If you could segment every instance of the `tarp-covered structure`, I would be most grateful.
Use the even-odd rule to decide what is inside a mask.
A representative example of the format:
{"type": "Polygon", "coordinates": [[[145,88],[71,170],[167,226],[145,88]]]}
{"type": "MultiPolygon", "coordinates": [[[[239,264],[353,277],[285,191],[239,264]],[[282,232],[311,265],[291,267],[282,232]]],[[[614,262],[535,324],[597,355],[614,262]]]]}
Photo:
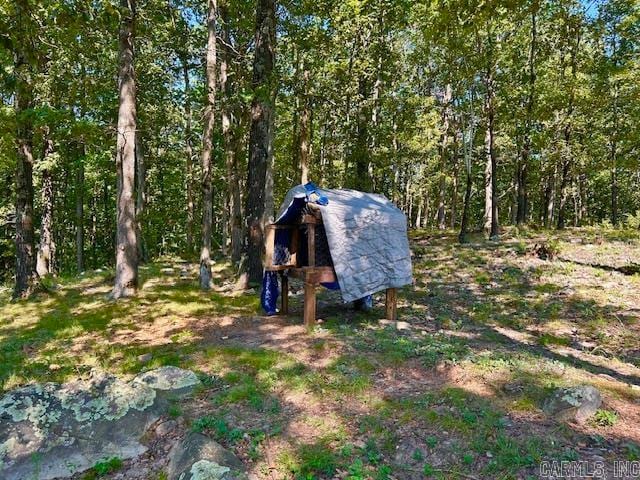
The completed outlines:
{"type": "MultiPolygon", "coordinates": [[[[385,197],[381,195],[350,190],[321,189],[310,183],[292,188],[287,194],[275,221],[276,224],[292,224],[296,222],[309,202],[314,203],[321,213],[329,249],[342,297],[345,302],[355,301],[387,288],[397,288],[412,283],[412,267],[407,232],[407,222],[404,213],[385,197]]],[[[278,238],[276,237],[276,250],[278,250],[278,238]]]]}

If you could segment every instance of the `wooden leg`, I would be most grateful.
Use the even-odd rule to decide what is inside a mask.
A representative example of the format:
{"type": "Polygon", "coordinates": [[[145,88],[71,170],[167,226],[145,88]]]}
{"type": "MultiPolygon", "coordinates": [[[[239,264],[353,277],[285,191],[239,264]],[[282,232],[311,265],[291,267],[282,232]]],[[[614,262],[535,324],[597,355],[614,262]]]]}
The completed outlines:
{"type": "Polygon", "coordinates": [[[282,283],[282,289],[281,296],[282,294],[281,307],[281,314],[286,315],[288,314],[288,306],[289,286],[288,277],[285,273],[281,275],[282,283]]]}
{"type": "Polygon", "coordinates": [[[309,283],[305,283],[304,288],[304,323],[306,327],[313,327],[316,322],[316,285],[309,283]]]}
{"type": "Polygon", "coordinates": [[[397,290],[394,288],[390,288],[386,290],[386,320],[396,321],[397,317],[397,290]]]}

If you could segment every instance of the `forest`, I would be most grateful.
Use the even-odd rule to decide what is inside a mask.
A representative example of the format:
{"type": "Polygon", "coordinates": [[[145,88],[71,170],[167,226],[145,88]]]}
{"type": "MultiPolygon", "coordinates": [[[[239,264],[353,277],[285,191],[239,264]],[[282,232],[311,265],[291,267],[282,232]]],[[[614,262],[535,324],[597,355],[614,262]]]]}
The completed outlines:
{"type": "Polygon", "coordinates": [[[2,2],[1,28],[2,98],[0,145],[2,241],[0,249],[4,282],[18,269],[18,296],[35,273],[77,272],[114,264],[117,239],[116,209],[120,207],[138,236],[136,257],[150,259],[163,255],[197,256],[206,245],[235,261],[248,254],[252,271],[258,269],[247,233],[248,224],[263,214],[269,218],[289,187],[309,179],[328,188],[347,187],[384,194],[402,208],[413,228],[453,228],[462,232],[482,230],[497,238],[501,225],[529,225],[550,228],[591,225],[639,225],[640,179],[638,121],[640,117],[639,12],[634,1],[418,2],[401,0],[252,2],[234,1],[110,1],[2,2]],[[125,179],[122,197],[118,197],[118,175],[125,179]],[[18,265],[14,244],[18,224],[18,265]]]}
{"type": "Polygon", "coordinates": [[[0,0],[0,478],[11,480],[330,480],[517,480],[565,478],[637,478],[640,453],[640,2],[631,0],[0,0]],[[328,245],[322,263],[315,258],[334,235],[327,213],[348,196],[351,209],[374,227],[358,239],[358,224],[339,231],[347,245],[381,246],[352,257],[328,245]],[[294,226],[271,224],[292,187],[307,193],[294,226]],[[342,268],[367,279],[384,270],[396,283],[361,291],[342,281],[342,268]],[[290,249],[286,263],[275,263],[279,226],[307,249],[290,249]],[[283,294],[278,307],[265,308],[264,296],[279,285],[283,294]],[[361,294],[346,297],[349,286],[361,294]]]}

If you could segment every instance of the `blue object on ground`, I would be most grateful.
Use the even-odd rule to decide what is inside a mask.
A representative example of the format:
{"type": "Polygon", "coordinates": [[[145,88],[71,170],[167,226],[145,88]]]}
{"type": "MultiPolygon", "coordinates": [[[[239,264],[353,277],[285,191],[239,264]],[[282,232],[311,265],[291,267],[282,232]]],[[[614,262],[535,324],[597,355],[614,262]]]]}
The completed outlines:
{"type": "Polygon", "coordinates": [[[277,313],[277,301],[279,294],[277,272],[272,271],[264,272],[261,296],[261,306],[267,315],[273,315],[277,313]]]}

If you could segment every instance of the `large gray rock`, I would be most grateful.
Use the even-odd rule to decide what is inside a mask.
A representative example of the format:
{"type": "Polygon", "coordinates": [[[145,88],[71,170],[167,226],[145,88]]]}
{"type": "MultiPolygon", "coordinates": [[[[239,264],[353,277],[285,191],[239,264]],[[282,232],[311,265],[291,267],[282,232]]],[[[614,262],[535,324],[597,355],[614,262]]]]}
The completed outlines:
{"type": "Polygon", "coordinates": [[[79,380],[64,384],[51,383],[30,385],[8,393],[0,399],[0,478],[10,480],[33,478],[44,480],[67,477],[92,467],[96,462],[110,457],[133,458],[145,452],[147,448],[139,442],[146,429],[164,413],[170,400],[188,394],[199,382],[194,373],[174,367],[163,367],[142,374],[128,383],[101,371],[93,371],[88,380],[79,380]]]}
{"type": "Polygon", "coordinates": [[[175,444],[170,453],[170,461],[168,469],[168,480],[238,480],[246,478],[242,462],[232,453],[224,448],[211,438],[199,433],[191,432],[182,441],[175,444]]]}
{"type": "Polygon", "coordinates": [[[560,421],[575,421],[579,423],[583,423],[593,416],[601,405],[602,401],[600,393],[594,386],[587,385],[556,389],[546,400],[543,406],[543,410],[549,415],[560,421]]]}

